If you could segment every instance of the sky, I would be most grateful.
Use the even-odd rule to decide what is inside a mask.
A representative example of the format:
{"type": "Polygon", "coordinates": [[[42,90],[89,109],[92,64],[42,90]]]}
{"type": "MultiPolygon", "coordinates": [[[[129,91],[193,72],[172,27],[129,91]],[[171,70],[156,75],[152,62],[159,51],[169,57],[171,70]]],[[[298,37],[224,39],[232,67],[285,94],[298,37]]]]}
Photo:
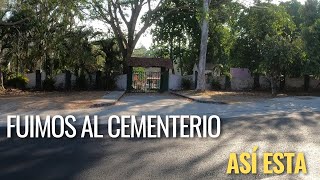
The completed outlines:
{"type": "MultiPolygon", "coordinates": [[[[152,43],[152,35],[150,33],[150,28],[146,30],[146,31],[141,37],[138,42],[136,46],[136,48],[138,48],[142,46],[146,47],[147,49],[151,47],[152,43]]],[[[103,31],[106,28],[102,22],[95,21],[91,23],[92,25],[95,29],[99,29],[103,31]]],[[[289,0],[273,0],[273,3],[279,4],[278,3],[282,2],[291,1],[289,0]]],[[[253,2],[253,0],[239,0],[246,4],[249,4],[253,2]]],[[[307,0],[297,0],[303,4],[307,0]]]]}

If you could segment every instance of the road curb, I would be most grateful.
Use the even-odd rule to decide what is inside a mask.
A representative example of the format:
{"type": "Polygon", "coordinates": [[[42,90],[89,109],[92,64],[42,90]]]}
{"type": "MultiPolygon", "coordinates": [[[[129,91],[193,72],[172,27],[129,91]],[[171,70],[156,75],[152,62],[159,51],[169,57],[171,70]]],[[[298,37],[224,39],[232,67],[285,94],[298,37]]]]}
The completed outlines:
{"type": "Polygon", "coordinates": [[[125,94],[126,92],[124,91],[120,93],[122,94],[121,95],[112,100],[107,100],[107,96],[108,94],[103,96],[100,103],[97,103],[90,106],[90,108],[98,108],[102,107],[115,105],[125,94]],[[111,101],[109,102],[103,102],[105,101],[111,101]]]}
{"type": "Polygon", "coordinates": [[[211,101],[198,99],[190,97],[186,95],[181,94],[176,92],[170,91],[170,93],[177,96],[182,97],[195,102],[210,104],[218,104],[225,105],[229,104],[229,103],[218,101],[211,101]]]}

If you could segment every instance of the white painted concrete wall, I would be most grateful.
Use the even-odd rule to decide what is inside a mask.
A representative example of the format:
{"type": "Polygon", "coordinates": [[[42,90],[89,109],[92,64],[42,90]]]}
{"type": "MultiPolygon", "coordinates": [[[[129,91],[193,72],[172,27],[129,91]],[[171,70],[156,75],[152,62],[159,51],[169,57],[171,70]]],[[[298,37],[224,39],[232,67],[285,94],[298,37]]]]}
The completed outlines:
{"type": "Polygon", "coordinates": [[[181,88],[182,76],[173,74],[170,74],[169,77],[169,90],[181,90],[182,86],[181,88]]]}
{"type": "Polygon", "coordinates": [[[55,81],[55,87],[59,89],[63,89],[65,86],[65,73],[62,73],[58,74],[57,77],[56,75],[54,79],[55,81]]]}
{"type": "Polygon", "coordinates": [[[249,90],[253,89],[254,83],[254,79],[252,78],[242,78],[232,77],[231,82],[231,89],[236,91],[245,90],[249,90]]]}
{"type": "MultiPolygon", "coordinates": [[[[59,89],[60,88],[64,88],[65,84],[65,73],[60,73],[54,77],[55,83],[55,87],[59,89]]],[[[29,79],[28,85],[27,83],[27,88],[35,88],[36,86],[36,73],[28,73],[24,75],[29,79]]],[[[71,85],[74,86],[76,85],[76,76],[73,74],[71,74],[71,85]]],[[[41,72],[41,81],[45,80],[45,72],[41,72]]],[[[95,76],[92,75],[92,83],[95,83],[95,76]]]]}
{"type": "Polygon", "coordinates": [[[36,73],[29,73],[24,75],[28,78],[29,81],[26,87],[29,88],[34,88],[36,85],[36,73]]]}
{"type": "Polygon", "coordinates": [[[271,88],[271,86],[269,78],[268,78],[264,76],[260,76],[259,78],[260,88],[266,90],[271,88]]]}
{"type": "MultiPolygon", "coordinates": [[[[36,74],[35,72],[33,73],[28,73],[24,75],[29,79],[28,85],[27,83],[26,87],[29,88],[35,88],[36,86],[36,74]]],[[[45,78],[45,74],[46,76],[45,72],[41,72],[41,80],[44,80],[45,78]]]]}
{"type": "MultiPolygon", "coordinates": [[[[253,77],[231,77],[231,90],[239,91],[244,90],[248,90],[252,89],[254,85],[254,81],[253,77]]],[[[192,88],[194,88],[195,79],[195,75],[190,75],[184,76],[173,74],[169,74],[169,90],[181,90],[181,83],[183,78],[189,79],[192,83],[192,88]]],[[[298,78],[286,78],[286,89],[304,89],[304,77],[298,78]]],[[[126,90],[127,86],[127,76],[126,74],[120,75],[116,77],[116,85],[118,90],[126,90]]],[[[60,89],[65,87],[65,73],[61,73],[57,75],[56,74],[55,78],[55,87],[60,89]]],[[[29,79],[28,85],[27,83],[27,88],[35,88],[36,84],[36,73],[29,73],[24,75],[29,79]]],[[[259,79],[261,89],[270,89],[270,82],[268,78],[264,76],[260,76],[259,79]]],[[[310,76],[310,86],[309,86],[311,90],[320,90],[320,79],[316,79],[310,76]]],[[[219,81],[222,89],[225,89],[225,76],[214,76],[213,78],[219,81]]],[[[72,73],[71,80],[72,86],[75,86],[76,82],[76,76],[72,73]]],[[[95,78],[96,78],[95,74],[91,74],[92,80],[90,85],[93,86],[95,83],[95,78]]],[[[42,82],[45,78],[45,72],[42,72],[41,74],[42,82]]],[[[207,89],[211,89],[211,82],[205,85],[207,89]]],[[[89,84],[89,77],[87,77],[88,82],[89,84]]]]}
{"type": "Polygon", "coordinates": [[[301,78],[286,78],[285,83],[285,88],[288,89],[303,89],[304,87],[304,77],[299,77],[301,78]]]}
{"type": "Polygon", "coordinates": [[[127,88],[127,74],[122,74],[124,75],[120,75],[116,77],[116,88],[119,90],[126,90],[127,88]]]}
{"type": "Polygon", "coordinates": [[[310,88],[314,90],[320,90],[320,79],[310,78],[310,88]]]}

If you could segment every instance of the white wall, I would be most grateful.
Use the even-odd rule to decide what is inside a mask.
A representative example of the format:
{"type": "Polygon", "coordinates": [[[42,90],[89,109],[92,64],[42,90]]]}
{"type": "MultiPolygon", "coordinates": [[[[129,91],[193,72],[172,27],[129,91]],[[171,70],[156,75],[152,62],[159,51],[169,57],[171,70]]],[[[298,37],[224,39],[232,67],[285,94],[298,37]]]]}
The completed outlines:
{"type": "MultiPolygon", "coordinates": [[[[29,88],[35,88],[36,86],[36,74],[35,72],[33,73],[28,73],[24,75],[29,79],[28,85],[27,83],[26,87],[29,88]]],[[[45,78],[45,72],[41,72],[41,80],[44,80],[45,78]]]]}
{"type": "Polygon", "coordinates": [[[238,91],[239,90],[248,90],[253,89],[254,84],[254,80],[251,76],[251,78],[244,78],[232,77],[231,80],[231,89],[234,90],[238,91]]]}
{"type": "MultiPolygon", "coordinates": [[[[54,77],[55,83],[55,87],[59,89],[64,88],[65,86],[65,73],[60,73],[54,77]]],[[[24,75],[29,79],[29,81],[26,87],[29,88],[35,88],[36,86],[36,73],[28,73],[24,75]]],[[[71,85],[74,86],[75,86],[76,82],[76,76],[73,74],[71,74],[71,85]]],[[[45,80],[45,72],[41,72],[41,81],[45,80]]],[[[92,75],[92,83],[95,83],[95,75],[92,75]]]]}
{"type": "Polygon", "coordinates": [[[116,88],[119,90],[126,90],[127,88],[127,74],[122,74],[124,75],[120,75],[116,77],[116,88]]]}
{"type": "Polygon", "coordinates": [[[303,89],[304,87],[304,77],[299,77],[301,78],[286,78],[285,83],[285,88],[290,89],[303,89]]]}
{"type": "Polygon", "coordinates": [[[29,88],[34,88],[36,85],[36,73],[29,73],[24,75],[29,79],[28,83],[26,87],[29,88]]]}
{"type": "Polygon", "coordinates": [[[173,74],[170,74],[169,77],[169,90],[181,90],[182,87],[181,86],[182,76],[173,74]]]}
{"type": "Polygon", "coordinates": [[[317,79],[310,77],[310,84],[309,84],[311,89],[316,90],[320,90],[320,83],[319,85],[320,81],[319,79],[317,79]]]}
{"type": "Polygon", "coordinates": [[[266,90],[271,88],[271,86],[269,78],[268,78],[264,76],[260,76],[259,78],[260,88],[266,90]]]}
{"type": "Polygon", "coordinates": [[[56,75],[54,79],[55,81],[55,87],[59,89],[63,89],[65,86],[65,73],[62,73],[58,74],[57,77],[56,75]]]}

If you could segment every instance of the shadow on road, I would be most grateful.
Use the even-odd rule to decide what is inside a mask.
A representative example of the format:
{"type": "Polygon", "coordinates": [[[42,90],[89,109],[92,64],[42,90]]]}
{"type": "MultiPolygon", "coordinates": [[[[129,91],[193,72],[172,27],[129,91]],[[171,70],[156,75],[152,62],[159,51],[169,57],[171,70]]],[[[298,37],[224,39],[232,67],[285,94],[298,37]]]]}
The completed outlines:
{"type": "MultiPolygon", "coordinates": [[[[295,151],[306,143],[319,143],[319,113],[309,113],[288,114],[223,119],[222,135],[216,139],[204,138],[183,139],[179,138],[143,139],[111,139],[107,137],[100,139],[79,138],[71,139],[23,139],[15,138],[7,139],[5,129],[0,129],[1,134],[0,145],[0,179],[106,179],[260,179],[266,177],[273,177],[261,174],[241,176],[237,175],[226,175],[226,169],[230,152],[251,152],[254,145],[258,145],[265,151],[277,152],[282,150],[289,151],[295,151]]],[[[107,134],[107,128],[104,124],[100,129],[102,134],[107,134]]],[[[262,163],[261,156],[257,162],[262,163]]],[[[282,177],[277,175],[276,180],[282,177]]]]}

